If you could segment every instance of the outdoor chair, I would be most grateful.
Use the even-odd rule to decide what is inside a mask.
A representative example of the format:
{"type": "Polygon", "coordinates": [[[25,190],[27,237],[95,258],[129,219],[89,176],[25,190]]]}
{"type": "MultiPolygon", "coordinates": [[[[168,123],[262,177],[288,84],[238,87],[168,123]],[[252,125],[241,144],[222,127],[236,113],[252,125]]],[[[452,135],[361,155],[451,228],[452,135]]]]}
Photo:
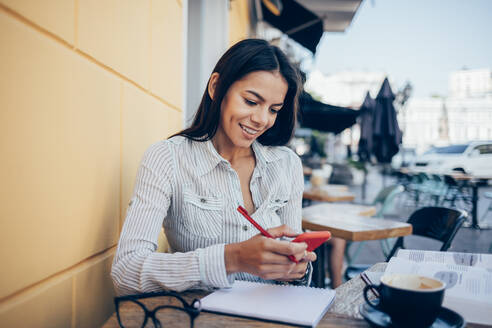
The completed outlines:
{"type": "MultiPolygon", "coordinates": [[[[430,238],[442,242],[442,245],[439,251],[447,251],[450,247],[453,240],[457,232],[461,227],[468,216],[467,212],[444,207],[425,207],[414,212],[410,217],[407,223],[411,224],[413,228],[412,235],[415,235],[430,238]]],[[[399,237],[396,242],[393,248],[386,259],[387,262],[394,256],[397,250],[401,248],[405,248],[404,243],[404,237],[399,237]]]]}
{"type": "Polygon", "coordinates": [[[436,206],[438,203],[434,200],[440,198],[441,186],[438,186],[439,182],[432,174],[428,174],[424,172],[420,172],[419,174],[421,181],[420,185],[418,186],[418,190],[420,194],[418,203],[419,207],[426,206],[436,206]]]}
{"type": "MultiPolygon", "coordinates": [[[[425,207],[415,211],[406,222],[412,225],[413,229],[412,234],[429,238],[442,242],[441,251],[447,251],[450,247],[453,240],[457,232],[461,227],[468,216],[467,212],[443,207],[425,207]]],[[[369,268],[369,265],[348,266],[344,276],[348,280],[354,277],[369,268]]],[[[404,243],[404,237],[399,237],[386,258],[387,263],[399,248],[405,248],[404,243]]]]}
{"type": "Polygon", "coordinates": [[[472,198],[469,190],[465,184],[459,182],[450,175],[444,175],[444,181],[447,187],[446,192],[443,197],[441,202],[441,206],[471,210],[472,204],[472,198]]]}
{"type": "Polygon", "coordinates": [[[398,172],[396,175],[397,180],[397,184],[399,184],[403,186],[405,190],[405,191],[409,191],[410,185],[412,183],[412,179],[413,175],[408,173],[406,173],[398,172]]]}
{"type": "Polygon", "coordinates": [[[430,182],[429,184],[430,179],[428,175],[424,172],[420,172],[420,173],[412,175],[410,183],[406,186],[406,190],[411,197],[414,206],[418,206],[425,202],[428,197],[429,192],[430,188],[430,182]]]}
{"type": "MultiPolygon", "coordinates": [[[[486,221],[486,218],[489,212],[492,211],[492,192],[484,192],[483,196],[489,200],[489,205],[487,209],[485,211],[483,215],[479,221],[479,223],[483,221],[486,221]]],[[[492,246],[491,244],[491,248],[492,250],[492,246]]]]}
{"type": "MultiPolygon", "coordinates": [[[[404,191],[404,187],[401,185],[393,185],[384,188],[378,193],[373,202],[372,205],[377,206],[379,208],[375,215],[371,218],[383,218],[385,213],[387,213],[389,209],[393,207],[396,197],[404,191]]],[[[349,249],[352,244],[347,245],[345,253],[346,259],[347,257],[348,267],[346,273],[353,269],[356,269],[356,266],[352,266],[353,261],[357,258],[365,242],[362,241],[357,244],[357,248],[354,253],[350,256],[349,249]]],[[[381,249],[385,257],[390,252],[391,248],[390,243],[390,239],[384,239],[380,241],[381,249]]]]}
{"type": "Polygon", "coordinates": [[[432,205],[435,206],[439,206],[444,198],[447,192],[448,187],[444,180],[444,179],[445,178],[440,175],[436,174],[431,174],[430,177],[432,182],[431,185],[430,195],[432,200],[432,205]]]}

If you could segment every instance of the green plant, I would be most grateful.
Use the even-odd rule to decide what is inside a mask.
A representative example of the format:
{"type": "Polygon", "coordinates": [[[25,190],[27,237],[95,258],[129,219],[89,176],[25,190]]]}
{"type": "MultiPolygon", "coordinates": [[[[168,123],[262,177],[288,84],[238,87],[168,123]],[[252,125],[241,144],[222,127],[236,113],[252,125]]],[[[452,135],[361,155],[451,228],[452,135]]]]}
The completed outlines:
{"type": "Polygon", "coordinates": [[[368,170],[367,169],[365,162],[356,161],[352,159],[348,159],[347,161],[349,165],[358,170],[363,170],[366,174],[368,170]]]}
{"type": "Polygon", "coordinates": [[[311,142],[311,146],[312,152],[316,153],[321,157],[326,157],[326,154],[324,150],[327,137],[326,133],[325,133],[315,130],[312,131],[311,142]]]}

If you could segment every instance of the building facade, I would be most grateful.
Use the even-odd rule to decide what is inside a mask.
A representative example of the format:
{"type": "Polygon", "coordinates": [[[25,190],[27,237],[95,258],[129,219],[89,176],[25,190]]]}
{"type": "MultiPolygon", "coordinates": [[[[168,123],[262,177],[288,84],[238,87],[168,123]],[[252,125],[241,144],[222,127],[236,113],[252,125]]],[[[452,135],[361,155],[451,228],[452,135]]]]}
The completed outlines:
{"type": "Polygon", "coordinates": [[[323,102],[333,105],[358,109],[365,98],[367,92],[369,91],[371,97],[375,98],[386,76],[385,72],[344,71],[328,75],[325,75],[319,71],[313,71],[309,76],[305,86],[306,90],[319,98],[323,102]]]}
{"type": "Polygon", "coordinates": [[[465,69],[453,72],[449,75],[449,97],[464,99],[477,97],[481,98],[488,95],[492,95],[492,71],[488,68],[483,69],[465,69]]]}
{"type": "Polygon", "coordinates": [[[439,146],[457,143],[464,143],[475,140],[492,140],[492,71],[488,69],[478,69],[474,70],[462,70],[451,73],[449,77],[449,97],[423,98],[411,98],[405,107],[399,114],[399,118],[403,132],[403,142],[405,146],[416,148],[418,152],[422,152],[433,146],[439,146]]]}

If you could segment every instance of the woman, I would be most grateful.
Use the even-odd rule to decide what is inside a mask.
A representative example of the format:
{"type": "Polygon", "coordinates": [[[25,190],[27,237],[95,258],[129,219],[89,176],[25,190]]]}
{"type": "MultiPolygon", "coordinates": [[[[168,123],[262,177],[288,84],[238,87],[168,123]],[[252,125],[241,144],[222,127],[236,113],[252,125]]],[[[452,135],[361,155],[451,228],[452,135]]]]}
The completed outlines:
{"type": "Polygon", "coordinates": [[[290,140],[294,130],[299,88],[298,74],[281,50],[262,40],[249,39],[237,43],[222,56],[213,71],[192,125],[168,139],[152,145],[145,153],[138,172],[133,196],[130,202],[112,269],[112,277],[119,295],[168,289],[179,291],[191,288],[229,287],[237,279],[258,280],[295,281],[309,276],[308,263],[316,259],[315,253],[306,252],[306,243],[295,243],[263,237],[237,210],[238,205],[243,205],[256,221],[275,237],[292,237],[301,232],[301,204],[303,185],[302,165],[298,157],[284,145],[290,140]],[[157,240],[163,224],[172,253],[156,253],[157,240]],[[299,263],[289,260],[290,255],[295,256],[299,263]]]}

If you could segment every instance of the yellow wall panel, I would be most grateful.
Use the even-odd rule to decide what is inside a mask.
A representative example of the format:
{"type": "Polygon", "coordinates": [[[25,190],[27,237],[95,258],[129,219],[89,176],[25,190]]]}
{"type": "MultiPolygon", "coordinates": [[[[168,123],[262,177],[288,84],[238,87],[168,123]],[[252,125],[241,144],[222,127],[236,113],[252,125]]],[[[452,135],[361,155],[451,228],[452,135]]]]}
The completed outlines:
{"type": "Polygon", "coordinates": [[[41,1],[35,0],[0,0],[1,3],[38,25],[63,39],[72,45],[74,44],[75,12],[75,0],[45,0],[41,1]]]}
{"type": "Polygon", "coordinates": [[[139,1],[129,0],[118,1],[114,0],[79,0],[78,21],[78,47],[96,59],[144,87],[149,88],[150,52],[150,0],[143,0],[139,1]]]}
{"type": "Polygon", "coordinates": [[[0,327],[4,328],[34,328],[71,327],[72,299],[72,279],[68,277],[53,284],[51,283],[38,289],[30,294],[22,297],[22,299],[11,302],[5,302],[0,305],[0,327]]]}
{"type": "Polygon", "coordinates": [[[181,129],[182,125],[182,113],[173,109],[170,109],[154,98],[144,93],[133,86],[125,83],[123,91],[122,110],[122,197],[121,205],[122,207],[122,219],[124,219],[128,202],[132,195],[134,182],[139,164],[146,149],[152,144],[167,137],[181,129]]]}
{"type": "Polygon", "coordinates": [[[98,261],[74,276],[75,290],[75,327],[81,328],[92,327],[101,327],[103,324],[115,310],[113,301],[114,293],[113,285],[110,274],[114,251],[98,261]]]}
{"type": "Polygon", "coordinates": [[[117,71],[121,69],[122,65],[122,54],[118,47],[117,34],[118,30],[117,21],[117,0],[79,0],[78,7],[77,27],[78,35],[78,48],[101,62],[117,71]]]}
{"type": "Polygon", "coordinates": [[[114,310],[112,299],[114,295],[110,272],[114,249],[93,256],[117,243],[119,227],[132,191],[136,172],[143,153],[151,144],[181,129],[183,44],[181,2],[168,0],[0,0],[0,169],[0,257],[2,261],[0,272],[0,300],[0,327],[96,327],[101,325],[114,310]],[[59,37],[94,58],[97,63],[59,41],[59,37]],[[162,101],[121,78],[118,73],[158,96],[162,101]],[[26,20],[54,34],[55,38],[30,25],[26,20]],[[109,66],[116,74],[102,66],[109,66]]]}
{"type": "Polygon", "coordinates": [[[0,251],[2,266],[0,273],[0,297],[8,295],[74,264],[116,243],[118,231],[119,199],[120,120],[119,111],[120,91],[119,82],[114,76],[28,26],[0,12],[0,99],[0,153],[2,157],[0,164],[0,206],[1,210],[0,251]]]}
{"type": "Polygon", "coordinates": [[[230,2],[229,21],[229,42],[231,46],[242,39],[248,38],[250,21],[249,16],[249,8],[247,0],[238,0],[230,2]]]}
{"type": "Polygon", "coordinates": [[[152,13],[151,20],[152,24],[151,59],[151,68],[150,72],[151,78],[150,86],[152,92],[178,108],[182,108],[183,45],[182,10],[181,6],[175,1],[152,1],[152,13]]]}

